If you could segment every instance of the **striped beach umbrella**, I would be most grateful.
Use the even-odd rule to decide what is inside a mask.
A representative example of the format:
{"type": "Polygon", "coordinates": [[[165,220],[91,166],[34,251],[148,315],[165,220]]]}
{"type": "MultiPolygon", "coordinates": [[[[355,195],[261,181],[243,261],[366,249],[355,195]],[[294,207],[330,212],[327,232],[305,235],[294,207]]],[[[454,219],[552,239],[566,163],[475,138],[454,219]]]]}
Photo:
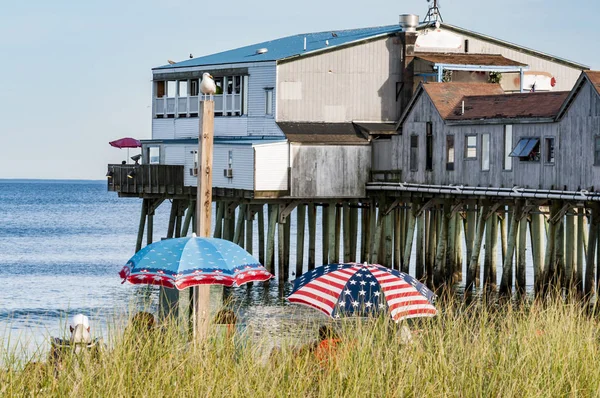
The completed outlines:
{"type": "Polygon", "coordinates": [[[437,311],[434,306],[435,294],[424,285],[408,274],[394,270],[375,264],[344,263],[346,264],[331,264],[311,270],[295,280],[293,289],[287,298],[289,302],[310,306],[333,318],[350,315],[355,316],[366,316],[375,315],[383,311],[388,311],[395,322],[404,319],[418,317],[430,317],[435,315],[437,311]]]}
{"type": "Polygon", "coordinates": [[[256,258],[239,246],[227,240],[192,236],[180,238],[168,239],[153,243],[143,248],[132,257],[119,273],[123,280],[135,284],[152,284],[181,290],[191,286],[213,284],[228,286],[239,286],[249,282],[266,281],[273,276],[259,262],[256,258]]]}

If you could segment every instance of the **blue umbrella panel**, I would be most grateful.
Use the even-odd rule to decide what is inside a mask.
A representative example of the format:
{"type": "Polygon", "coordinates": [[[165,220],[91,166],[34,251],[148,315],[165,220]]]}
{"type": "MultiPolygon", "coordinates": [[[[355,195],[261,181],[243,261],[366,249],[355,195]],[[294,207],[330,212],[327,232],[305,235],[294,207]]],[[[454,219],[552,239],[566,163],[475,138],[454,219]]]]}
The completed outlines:
{"type": "Polygon", "coordinates": [[[168,239],[153,243],[143,248],[134,255],[121,270],[120,275],[124,280],[134,284],[152,284],[181,290],[191,286],[209,284],[217,284],[227,286],[239,286],[248,282],[263,281],[269,280],[273,276],[260,264],[258,260],[238,245],[226,240],[215,238],[191,237],[168,239]]]}

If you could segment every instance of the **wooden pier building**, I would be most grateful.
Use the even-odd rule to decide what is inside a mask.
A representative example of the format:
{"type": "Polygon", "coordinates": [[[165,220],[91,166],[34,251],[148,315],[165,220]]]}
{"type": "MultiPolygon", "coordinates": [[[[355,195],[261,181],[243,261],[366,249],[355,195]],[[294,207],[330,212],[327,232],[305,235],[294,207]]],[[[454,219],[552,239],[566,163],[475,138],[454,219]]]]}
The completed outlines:
{"type": "MultiPolygon", "coordinates": [[[[497,250],[494,242],[516,235],[507,231],[502,211],[518,215],[518,221],[534,206],[526,197],[496,197],[475,192],[470,196],[455,192],[406,190],[412,184],[428,186],[490,186],[511,192],[528,189],[593,193],[587,177],[576,183],[559,178],[555,172],[565,160],[557,154],[565,146],[563,128],[580,124],[568,121],[579,100],[583,104],[593,73],[581,74],[586,66],[438,21],[418,23],[418,16],[403,15],[400,24],[379,27],[301,34],[153,68],[152,139],[143,141],[141,165],[109,165],[108,189],[121,195],[144,198],[136,248],[152,240],[154,211],[166,200],[173,201],[166,237],[185,235],[193,229],[197,174],[197,153],[200,105],[199,80],[205,71],[214,75],[219,91],[215,94],[213,188],[216,217],[214,235],[235,241],[250,250],[258,238],[259,258],[282,284],[305,269],[336,261],[369,261],[408,271],[410,263],[419,277],[438,287],[460,280],[462,268],[469,269],[468,287],[476,285],[471,258],[482,249],[471,243],[484,232],[478,221],[497,217],[497,229],[490,227],[490,247],[497,250]],[[528,103],[532,86],[536,97],[548,100],[547,112],[537,115],[507,114],[511,127],[490,123],[484,128],[474,127],[479,118],[468,119],[470,99],[462,119],[452,120],[461,89],[464,96],[486,94],[494,98],[515,95],[509,102],[528,103]],[[535,183],[528,180],[531,165],[511,157],[512,177],[496,167],[499,162],[509,162],[501,150],[504,146],[510,130],[513,145],[530,134],[543,150],[554,138],[554,165],[539,162],[535,183]],[[453,130],[456,148],[466,142],[470,151],[476,148],[475,160],[462,160],[462,150],[453,151],[455,172],[447,171],[445,141],[453,130]],[[452,102],[442,115],[433,104],[429,91],[437,87],[441,100],[452,102]],[[480,170],[483,139],[490,148],[485,170],[480,170]],[[316,254],[316,227],[321,227],[322,253],[316,254]],[[296,217],[296,241],[292,243],[289,218],[296,217]],[[290,246],[296,246],[296,264],[290,264],[290,246]],[[412,165],[412,153],[427,164],[412,165]],[[478,135],[475,148],[468,132],[478,135]],[[458,242],[467,239],[467,254],[458,242]],[[254,223],[258,224],[258,237],[252,236],[254,223]]],[[[549,206],[555,221],[558,214],[572,215],[572,210],[554,209],[548,197],[536,207],[549,206]]],[[[484,278],[489,289],[495,285],[495,273],[489,265],[484,278]]],[[[586,221],[591,213],[583,210],[577,216],[586,221]]],[[[540,217],[535,227],[542,231],[544,223],[540,217]]],[[[494,261],[492,252],[484,258],[494,261]]]]}

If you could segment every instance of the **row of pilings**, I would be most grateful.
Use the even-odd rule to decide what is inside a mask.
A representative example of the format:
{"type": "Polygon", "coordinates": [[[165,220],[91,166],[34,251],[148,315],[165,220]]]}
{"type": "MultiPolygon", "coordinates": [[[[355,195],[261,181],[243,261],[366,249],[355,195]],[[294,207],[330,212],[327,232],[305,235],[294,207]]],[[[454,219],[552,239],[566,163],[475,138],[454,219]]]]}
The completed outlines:
{"type": "MultiPolygon", "coordinates": [[[[561,291],[588,298],[594,294],[600,273],[600,250],[596,251],[600,221],[599,204],[568,201],[493,200],[477,199],[395,197],[379,196],[360,200],[337,199],[324,201],[280,200],[265,201],[218,198],[216,204],[214,236],[235,242],[256,256],[277,279],[280,285],[319,265],[340,262],[363,262],[376,263],[411,274],[437,291],[448,287],[463,286],[467,295],[474,291],[510,296],[515,293],[522,298],[528,291],[539,295],[560,287],[561,291]]],[[[166,238],[185,236],[194,230],[195,223],[195,199],[173,199],[166,238]]],[[[165,199],[144,199],[138,234],[137,249],[141,248],[145,229],[148,244],[152,241],[154,212],[165,199]]]]}

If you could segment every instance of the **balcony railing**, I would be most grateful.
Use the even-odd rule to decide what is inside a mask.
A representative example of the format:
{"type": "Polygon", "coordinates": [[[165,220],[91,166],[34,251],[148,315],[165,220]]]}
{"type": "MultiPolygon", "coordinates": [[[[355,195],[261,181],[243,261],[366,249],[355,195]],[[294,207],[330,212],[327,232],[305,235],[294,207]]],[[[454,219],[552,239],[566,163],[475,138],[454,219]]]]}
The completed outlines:
{"type": "Polygon", "coordinates": [[[107,177],[108,191],[130,194],[182,194],[184,191],[184,166],[180,165],[162,165],[158,164],[142,165],[133,165],[109,164],[108,167],[107,177]]]}
{"type": "MultiPolygon", "coordinates": [[[[154,108],[155,116],[160,117],[184,117],[197,116],[199,108],[199,101],[203,100],[203,95],[198,96],[178,97],[163,97],[154,99],[154,108]]],[[[242,94],[223,94],[213,95],[213,99],[215,104],[215,113],[225,115],[242,115],[242,94]]]]}

